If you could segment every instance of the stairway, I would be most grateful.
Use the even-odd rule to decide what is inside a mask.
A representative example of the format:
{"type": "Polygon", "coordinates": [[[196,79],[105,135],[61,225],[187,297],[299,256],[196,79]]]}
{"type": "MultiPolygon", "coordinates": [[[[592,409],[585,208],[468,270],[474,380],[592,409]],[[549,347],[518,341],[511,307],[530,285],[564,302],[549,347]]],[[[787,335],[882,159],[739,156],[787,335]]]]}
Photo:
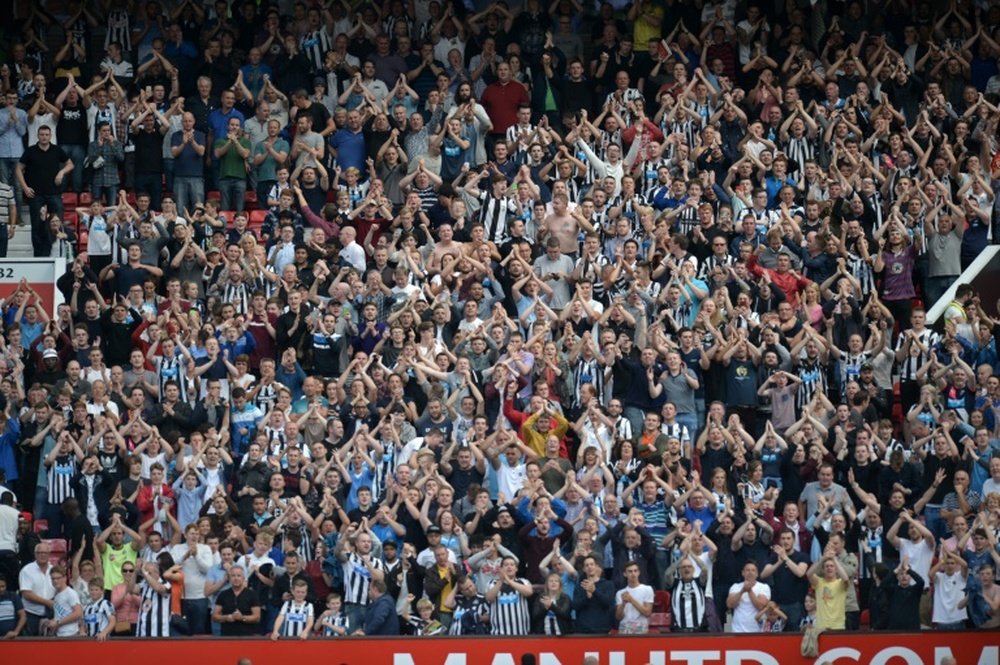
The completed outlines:
{"type": "Polygon", "coordinates": [[[14,238],[9,241],[7,257],[11,258],[33,258],[33,252],[31,242],[31,230],[29,210],[27,206],[22,206],[19,211],[18,218],[20,223],[16,230],[14,238]]]}

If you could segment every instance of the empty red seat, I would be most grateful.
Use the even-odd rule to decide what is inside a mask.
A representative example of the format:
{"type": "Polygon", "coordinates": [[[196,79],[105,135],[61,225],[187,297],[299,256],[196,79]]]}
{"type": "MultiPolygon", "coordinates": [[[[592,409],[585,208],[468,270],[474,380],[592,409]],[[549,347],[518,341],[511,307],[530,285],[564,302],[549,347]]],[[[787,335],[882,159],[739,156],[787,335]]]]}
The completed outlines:
{"type": "Polygon", "coordinates": [[[80,223],[79,219],[79,215],[74,211],[68,209],[65,210],[62,218],[65,224],[67,225],[76,232],[79,227],[80,223]]]}
{"type": "Polygon", "coordinates": [[[248,227],[256,236],[260,237],[260,232],[268,213],[266,210],[254,210],[250,212],[248,223],[248,227]]]}
{"type": "Polygon", "coordinates": [[[669,633],[672,622],[670,599],[670,592],[659,590],[654,592],[653,612],[650,616],[649,623],[649,632],[653,634],[658,633],[669,633]]]}
{"type": "Polygon", "coordinates": [[[51,550],[50,559],[50,564],[61,565],[66,563],[68,555],[68,542],[64,539],[43,539],[42,542],[48,544],[51,550]]]}
{"type": "Polygon", "coordinates": [[[212,190],[207,193],[205,200],[207,201],[210,200],[217,200],[217,201],[221,200],[221,193],[217,190],[212,190]]]}
{"type": "Polygon", "coordinates": [[[248,190],[244,196],[244,206],[247,211],[252,211],[257,209],[258,205],[258,200],[257,193],[252,190],[248,190]]]}
{"type": "Polygon", "coordinates": [[[62,195],[62,203],[65,210],[75,209],[78,205],[79,200],[77,194],[74,192],[64,192],[62,195]]]}
{"type": "Polygon", "coordinates": [[[88,245],[89,239],[89,234],[87,230],[82,230],[78,233],[77,238],[78,238],[77,243],[78,252],[86,251],[88,245]]]}
{"type": "Polygon", "coordinates": [[[78,197],[79,206],[84,207],[89,206],[92,202],[92,197],[90,192],[81,192],[78,197]]]}

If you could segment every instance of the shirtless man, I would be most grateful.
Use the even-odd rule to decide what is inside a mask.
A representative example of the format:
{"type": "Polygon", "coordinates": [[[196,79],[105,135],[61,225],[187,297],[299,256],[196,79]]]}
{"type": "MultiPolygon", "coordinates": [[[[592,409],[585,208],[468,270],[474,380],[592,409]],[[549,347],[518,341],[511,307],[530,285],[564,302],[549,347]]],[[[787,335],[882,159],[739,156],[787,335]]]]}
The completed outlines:
{"type": "Polygon", "coordinates": [[[434,273],[440,272],[444,256],[449,255],[457,260],[462,257],[462,253],[461,244],[453,240],[453,236],[454,232],[451,224],[445,223],[438,228],[439,240],[431,255],[428,265],[429,272],[434,273]]]}
{"type": "Polygon", "coordinates": [[[578,231],[577,219],[568,210],[568,197],[563,192],[552,196],[553,213],[545,217],[544,223],[549,235],[558,239],[560,244],[560,252],[567,255],[575,261],[578,249],[577,243],[578,231]]]}

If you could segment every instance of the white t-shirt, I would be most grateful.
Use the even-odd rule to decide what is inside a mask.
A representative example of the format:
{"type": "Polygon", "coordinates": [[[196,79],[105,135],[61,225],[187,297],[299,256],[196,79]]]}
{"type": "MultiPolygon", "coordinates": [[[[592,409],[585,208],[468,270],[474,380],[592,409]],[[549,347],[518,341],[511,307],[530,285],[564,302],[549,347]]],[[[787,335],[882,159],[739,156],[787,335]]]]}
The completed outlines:
{"type": "MultiPolygon", "coordinates": [[[[5,551],[17,551],[18,547],[17,542],[18,518],[19,514],[17,510],[10,506],[0,505],[0,552],[5,551]]],[[[4,493],[8,490],[0,488],[0,494],[4,493]]]]}
{"type": "Polygon", "coordinates": [[[635,606],[622,600],[623,594],[627,591],[635,601],[641,604],[654,603],[654,592],[651,586],[640,584],[635,587],[628,587],[618,590],[616,594],[616,604],[624,604],[624,611],[620,626],[623,631],[634,633],[642,632],[642,625],[648,631],[649,618],[641,614],[635,606]],[[629,626],[628,630],[624,626],[629,626]]]}
{"type": "MultiPolygon", "coordinates": [[[[728,594],[741,593],[739,604],[733,611],[732,626],[732,633],[748,633],[759,632],[760,628],[756,618],[757,609],[750,600],[749,595],[743,592],[744,581],[731,585],[728,594]]],[[[758,581],[754,585],[752,589],[753,593],[758,596],[762,595],[770,601],[771,596],[770,587],[758,581]]]]}
{"type": "MultiPolygon", "coordinates": [[[[75,608],[81,605],[80,598],[77,592],[71,587],[67,586],[65,589],[54,596],[54,606],[53,615],[55,620],[58,621],[72,614],[75,608]]],[[[79,622],[70,622],[59,627],[56,631],[56,636],[61,637],[67,637],[74,636],[79,634],[79,622]]]]}
{"type": "Polygon", "coordinates": [[[915,572],[924,580],[926,584],[930,583],[929,576],[929,572],[934,555],[934,551],[923,538],[919,542],[914,543],[910,540],[901,538],[899,550],[901,556],[907,556],[909,561],[909,567],[915,572]]]}
{"type": "Polygon", "coordinates": [[[509,466],[505,455],[501,455],[500,460],[500,468],[496,470],[498,493],[502,493],[508,501],[512,501],[519,490],[523,487],[526,480],[526,467],[524,463],[520,462],[514,466],[509,466]]]}
{"type": "Polygon", "coordinates": [[[957,604],[965,597],[966,580],[958,569],[951,577],[941,570],[935,574],[934,583],[932,622],[937,623],[954,623],[964,621],[967,617],[967,609],[958,609],[957,604]]]}

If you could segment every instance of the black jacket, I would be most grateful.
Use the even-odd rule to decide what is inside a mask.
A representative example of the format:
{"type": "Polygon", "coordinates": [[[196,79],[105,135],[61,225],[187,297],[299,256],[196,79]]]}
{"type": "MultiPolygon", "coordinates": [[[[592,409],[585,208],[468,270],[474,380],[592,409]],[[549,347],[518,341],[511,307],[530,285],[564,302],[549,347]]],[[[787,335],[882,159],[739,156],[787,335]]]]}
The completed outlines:
{"type": "Polygon", "coordinates": [[[588,598],[587,593],[578,583],[575,590],[572,604],[572,608],[576,613],[575,632],[579,634],[592,634],[607,635],[613,626],[616,589],[610,580],[601,579],[596,583],[594,593],[588,598]]]}
{"type": "Polygon", "coordinates": [[[558,626],[560,635],[573,634],[573,624],[571,616],[571,601],[568,595],[564,592],[559,595],[548,609],[542,604],[541,599],[546,593],[541,594],[536,594],[532,600],[531,610],[532,632],[537,635],[547,634],[545,629],[546,619],[550,612],[555,619],[558,626]]]}

